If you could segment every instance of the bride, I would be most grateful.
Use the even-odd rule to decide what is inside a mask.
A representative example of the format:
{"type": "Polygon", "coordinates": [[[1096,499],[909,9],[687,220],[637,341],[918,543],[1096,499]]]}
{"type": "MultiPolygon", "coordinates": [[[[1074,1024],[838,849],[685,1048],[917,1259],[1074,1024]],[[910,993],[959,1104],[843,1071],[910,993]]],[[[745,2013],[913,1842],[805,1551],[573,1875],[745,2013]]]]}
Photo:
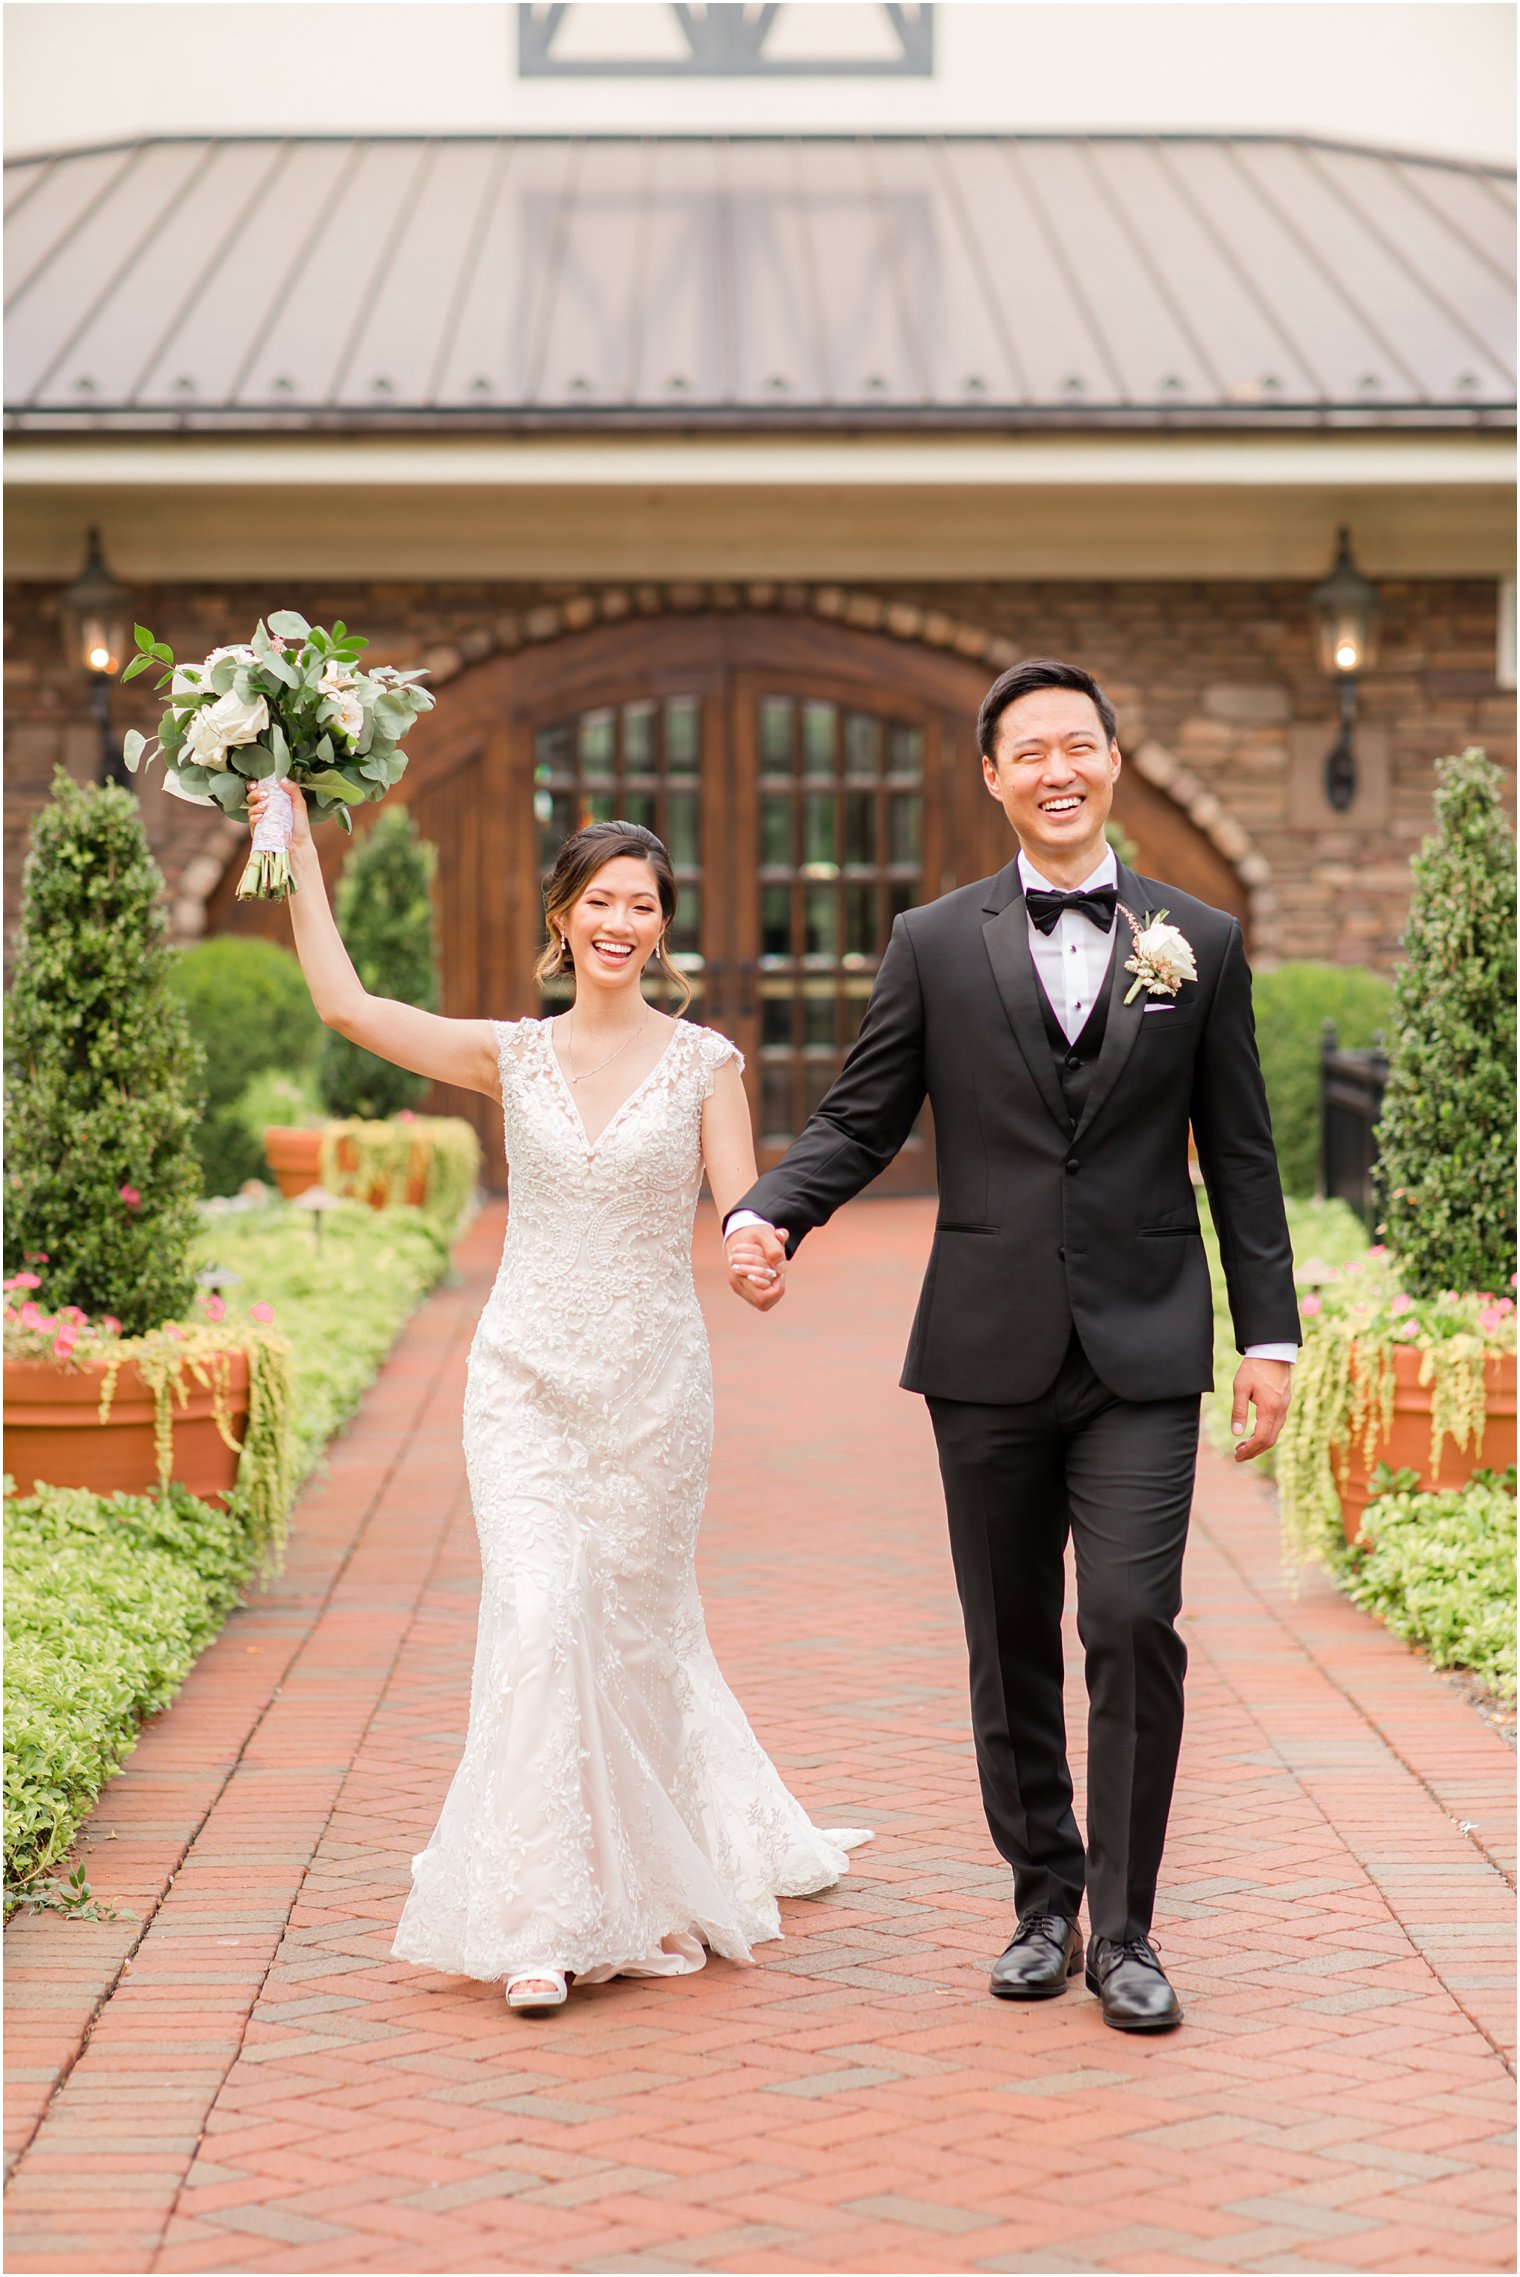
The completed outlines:
{"type": "MultiPolygon", "coordinates": [[[[677,892],[665,846],[641,825],[597,822],[566,841],[545,888],[549,938],[536,976],[574,973],[573,1004],[557,1018],[508,1022],[440,1017],[364,991],[331,916],[301,792],[272,782],[250,786],[250,819],[284,790],[293,808],[291,919],[301,964],[322,1021],[366,1049],[423,1075],[501,1100],[510,1178],[510,1218],[502,1263],[470,1349],[463,1436],[482,1563],[482,1596],[465,1748],[428,1847],[418,1857],[392,1951],[405,1960],[504,1984],[509,2006],[542,2010],[564,2002],[568,1981],[687,1973],[704,1965],[706,1947],[738,1962],[781,1931],[777,1899],[832,1885],[864,1831],[816,1829],[780,1780],[719,1671],[707,1637],[694,1567],[714,1418],[709,1353],[691,1273],[691,1230],[704,1167],[721,1217],[756,1178],[740,1053],[717,1032],[655,1011],[639,987],[651,959],[681,989],[663,949],[677,892]]],[[[781,1282],[753,1251],[746,1293],[762,1311],[778,1300],[781,1282]]]]}

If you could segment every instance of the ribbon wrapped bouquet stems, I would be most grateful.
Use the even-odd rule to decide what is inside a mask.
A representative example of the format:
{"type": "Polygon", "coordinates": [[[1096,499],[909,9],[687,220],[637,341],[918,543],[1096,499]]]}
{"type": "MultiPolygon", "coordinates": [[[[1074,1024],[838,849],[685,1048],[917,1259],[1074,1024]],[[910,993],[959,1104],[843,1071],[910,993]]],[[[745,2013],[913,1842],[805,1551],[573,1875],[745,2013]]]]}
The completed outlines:
{"type": "MultiPolygon", "coordinates": [[[[134,729],[125,737],[124,762],[131,773],[161,758],[170,795],[246,820],[249,783],[274,777],[300,786],[320,819],[331,814],[348,831],[354,803],[379,801],[401,778],[408,760],[402,744],[416,718],[434,706],[422,668],[362,667],[358,661],[368,643],[337,621],[331,629],[310,626],[298,612],[282,609],[259,623],[249,641],[217,648],[198,663],[177,663],[170,647],[141,625],[134,629],[138,653],[121,675],[124,681],[158,665],[164,702],[156,739],[134,729]]],[[[250,858],[238,888],[239,898],[285,899],[294,887],[289,857],[291,823],[288,801],[272,800],[254,835],[250,858]]]]}

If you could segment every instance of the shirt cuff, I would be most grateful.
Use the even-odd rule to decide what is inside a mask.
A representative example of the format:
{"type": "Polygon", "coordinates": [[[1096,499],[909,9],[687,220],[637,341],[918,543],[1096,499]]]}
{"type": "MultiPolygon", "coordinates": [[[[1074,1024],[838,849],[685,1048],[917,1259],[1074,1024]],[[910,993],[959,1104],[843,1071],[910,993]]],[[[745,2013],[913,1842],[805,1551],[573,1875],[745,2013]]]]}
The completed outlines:
{"type": "Polygon", "coordinates": [[[1289,1344],[1273,1343],[1254,1345],[1244,1348],[1243,1357],[1247,1359],[1264,1359],[1294,1364],[1299,1356],[1299,1346],[1289,1344]]]}
{"type": "Polygon", "coordinates": [[[730,1235],[744,1227],[755,1226],[763,1226],[770,1230],[774,1230],[769,1222],[754,1211],[740,1209],[732,1213],[723,1227],[722,1238],[725,1244],[730,1235]]]}

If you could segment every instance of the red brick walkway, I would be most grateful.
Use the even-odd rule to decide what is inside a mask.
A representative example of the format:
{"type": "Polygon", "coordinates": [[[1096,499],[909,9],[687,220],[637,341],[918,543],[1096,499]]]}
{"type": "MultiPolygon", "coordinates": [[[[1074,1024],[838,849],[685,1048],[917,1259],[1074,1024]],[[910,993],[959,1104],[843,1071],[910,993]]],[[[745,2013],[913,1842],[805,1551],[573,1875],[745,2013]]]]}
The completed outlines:
{"type": "Polygon", "coordinates": [[[8,1931],[11,2270],[1490,2270],[1512,2267],[1510,1753],[1459,1696],[1318,1579],[1284,1590],[1269,1499],[1254,1481],[1205,1456],[1188,1573],[1190,1720],[1157,1934],[1189,2007],[1181,2033],[1149,2044],[1107,2031],[1084,1991],[1030,2010],[990,2002],[983,1974],[1009,1931],[1009,1879],[986,1841],[969,1749],[963,1659],[924,1410],[892,1387],[931,1217],[924,1203],[872,1203],[851,1210],[803,1253],[786,1305],[763,1321],[720,1293],[710,1221],[698,1244],[719,1382],[719,1446],[702,1567],[716,1649],[766,1743],[818,1820],[878,1829],[837,1892],[786,1906],[787,1937],[745,1971],[717,1961],[695,1979],[587,1990],[551,2019],[509,2017],[496,1989],[401,1966],[387,1956],[410,1854],[427,1835],[464,1727],[477,1569],[456,1435],[465,1348],[501,1239],[500,1212],[481,1218],[461,1253],[465,1281],[424,1308],[300,1513],[287,1577],[234,1619],[104,1797],[83,1853],[97,1891],[139,1912],[137,1924],[20,1919],[8,1931]]]}

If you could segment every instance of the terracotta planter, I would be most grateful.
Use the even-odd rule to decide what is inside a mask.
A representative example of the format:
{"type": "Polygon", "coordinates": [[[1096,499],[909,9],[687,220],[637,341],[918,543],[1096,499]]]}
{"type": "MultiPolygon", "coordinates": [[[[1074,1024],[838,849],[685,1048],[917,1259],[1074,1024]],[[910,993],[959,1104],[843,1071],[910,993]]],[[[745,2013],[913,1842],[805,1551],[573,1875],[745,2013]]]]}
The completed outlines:
{"type": "MultiPolygon", "coordinates": [[[[6,1466],[23,1496],[39,1484],[138,1494],[157,1490],[158,1472],[154,1432],[154,1395],[134,1363],[121,1368],[107,1423],[97,1421],[104,1364],[68,1366],[55,1361],[6,1359],[4,1365],[4,1413],[6,1466]]],[[[203,1500],[228,1494],[234,1486],[239,1457],[226,1445],[215,1425],[213,1391],[186,1373],[186,1403],[173,1402],[173,1478],[203,1500]]],[[[234,1438],[242,1441],[249,1416],[248,1363],[243,1351],[230,1353],[228,1424],[234,1438]]]]}
{"type": "Polygon", "coordinates": [[[1440,1468],[1434,1474],[1429,1467],[1432,1387],[1418,1382],[1422,1353],[1407,1347],[1394,1350],[1395,1406],[1391,1428],[1375,1442],[1369,1464],[1359,1444],[1334,1461],[1346,1539],[1351,1544],[1359,1538],[1363,1513],[1372,1496],[1372,1477],[1380,1463],[1418,1473],[1421,1491],[1447,1491],[1461,1487],[1476,1470],[1502,1470],[1516,1462],[1516,1355],[1492,1353],[1485,1363],[1487,1418],[1480,1446],[1458,1450],[1449,1439],[1442,1440],[1440,1468]]]}
{"type": "Polygon", "coordinates": [[[264,1131],[264,1152],[283,1197],[292,1199],[321,1182],[321,1156],[324,1133],[320,1127],[274,1126],[264,1131]]]}
{"type": "MultiPolygon", "coordinates": [[[[321,1161],[325,1132],[321,1127],[274,1126],[264,1132],[264,1151],[283,1198],[293,1199],[321,1181],[321,1161]]],[[[403,1199],[412,1206],[421,1206],[426,1199],[430,1141],[420,1136],[412,1144],[403,1199]]],[[[359,1153],[351,1139],[339,1140],[336,1160],[338,1170],[351,1177],[359,1170],[359,1153]]],[[[384,1183],[376,1182],[364,1198],[377,1210],[387,1205],[384,1183]]]]}

